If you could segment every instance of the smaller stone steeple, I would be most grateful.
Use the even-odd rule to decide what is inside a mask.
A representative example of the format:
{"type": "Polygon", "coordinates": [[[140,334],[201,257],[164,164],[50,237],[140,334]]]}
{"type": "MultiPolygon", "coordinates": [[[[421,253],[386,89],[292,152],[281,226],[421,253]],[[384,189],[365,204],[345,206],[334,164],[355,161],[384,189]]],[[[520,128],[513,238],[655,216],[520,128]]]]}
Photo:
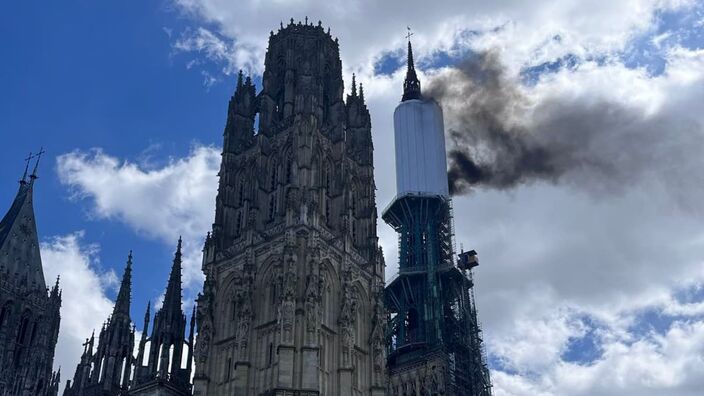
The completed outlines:
{"type": "Polygon", "coordinates": [[[57,373],[52,373],[52,366],[59,329],[60,319],[61,293],[58,283],[49,290],[45,282],[39,246],[39,240],[33,205],[33,196],[39,161],[44,151],[40,150],[38,154],[27,156],[23,176],[19,181],[19,188],[10,208],[0,221],[0,395],[55,395],[57,391],[57,373]],[[35,160],[33,172],[28,176],[31,160],[35,160]]]}
{"type": "Polygon", "coordinates": [[[192,332],[187,342],[186,337],[186,318],[182,310],[182,287],[181,283],[182,261],[182,239],[179,238],[162,306],[155,314],[150,336],[146,339],[144,335],[148,333],[149,319],[149,305],[145,317],[145,325],[139,347],[135,376],[129,395],[191,395],[190,377],[193,348],[192,332]],[[184,345],[188,347],[187,359],[188,363],[185,368],[181,368],[184,349],[184,345]],[[145,353],[145,344],[150,342],[147,365],[143,365],[145,353]]]}
{"type": "Polygon", "coordinates": [[[409,34],[408,45],[407,72],[406,77],[404,83],[404,92],[402,97],[402,101],[414,99],[421,99],[421,87],[420,82],[417,77],[414,65],[414,61],[413,57],[412,46],[409,34]]]}
{"type": "Polygon", "coordinates": [[[132,251],[130,251],[120,287],[114,308],[112,318],[114,319],[118,316],[123,316],[129,318],[130,303],[131,295],[131,285],[132,263],[132,251]]]}

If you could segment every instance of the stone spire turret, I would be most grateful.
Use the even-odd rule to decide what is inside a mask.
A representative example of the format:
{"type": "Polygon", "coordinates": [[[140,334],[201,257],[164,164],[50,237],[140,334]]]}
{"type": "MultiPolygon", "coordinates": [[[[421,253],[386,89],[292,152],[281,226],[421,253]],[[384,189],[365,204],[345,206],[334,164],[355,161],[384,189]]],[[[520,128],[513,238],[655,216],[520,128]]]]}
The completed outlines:
{"type": "Polygon", "coordinates": [[[414,99],[421,99],[421,87],[420,82],[417,77],[414,65],[412,46],[410,39],[410,35],[409,33],[408,42],[407,69],[406,77],[404,83],[404,92],[402,97],[402,101],[414,99]]]}
{"type": "Polygon", "coordinates": [[[181,307],[182,289],[182,240],[180,236],[179,238],[175,254],[172,267],[169,278],[162,308],[160,311],[166,314],[170,318],[177,317],[182,315],[181,307]]]}
{"type": "Polygon", "coordinates": [[[191,388],[190,379],[190,364],[185,368],[181,367],[184,346],[187,345],[189,350],[188,356],[191,357],[192,343],[186,342],[186,318],[182,310],[182,287],[181,283],[182,275],[182,239],[179,238],[162,306],[156,313],[149,337],[144,337],[148,332],[150,311],[148,306],[145,316],[145,323],[136,361],[135,377],[130,390],[130,395],[151,395],[157,387],[159,394],[170,395],[190,395],[191,388]],[[144,345],[150,343],[147,365],[143,365],[145,350],[144,345]]]}
{"type": "Polygon", "coordinates": [[[130,250],[118,294],[112,316],[114,320],[118,316],[129,317],[130,310],[131,288],[132,260],[132,252],[130,250]]]}

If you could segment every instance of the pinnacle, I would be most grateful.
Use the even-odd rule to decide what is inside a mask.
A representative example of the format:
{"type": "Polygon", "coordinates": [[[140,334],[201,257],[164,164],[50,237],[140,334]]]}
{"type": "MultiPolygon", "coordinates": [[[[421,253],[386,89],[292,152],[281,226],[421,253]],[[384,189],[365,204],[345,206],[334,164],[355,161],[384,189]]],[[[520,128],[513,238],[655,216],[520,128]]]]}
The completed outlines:
{"type": "Polygon", "coordinates": [[[113,313],[113,317],[119,314],[125,315],[129,317],[130,306],[131,286],[132,260],[132,251],[130,250],[124,272],[120,287],[114,309],[113,313]]]}
{"type": "Polygon", "coordinates": [[[174,315],[181,314],[181,288],[182,254],[182,239],[180,236],[174,257],[173,264],[169,278],[167,287],[164,298],[163,307],[167,312],[170,312],[174,315]]]}
{"type": "Polygon", "coordinates": [[[356,76],[353,72],[352,81],[352,88],[351,95],[352,97],[356,97],[357,95],[356,76]]]}

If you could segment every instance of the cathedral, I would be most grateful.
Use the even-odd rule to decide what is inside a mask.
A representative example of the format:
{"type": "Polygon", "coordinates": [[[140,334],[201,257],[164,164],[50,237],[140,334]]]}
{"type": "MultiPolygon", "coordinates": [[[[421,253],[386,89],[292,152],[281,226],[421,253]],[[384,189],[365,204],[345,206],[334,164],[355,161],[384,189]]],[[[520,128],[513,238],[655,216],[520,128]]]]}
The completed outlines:
{"type": "Polygon", "coordinates": [[[228,109],[213,230],[205,242],[203,264],[206,279],[197,303],[198,335],[195,354],[194,394],[204,396],[227,395],[307,396],[320,395],[385,395],[384,327],[386,320],[383,304],[384,264],[376,232],[377,215],[373,171],[371,124],[362,86],[354,84],[345,101],[338,42],[320,25],[292,22],[270,35],[261,90],[258,94],[250,78],[240,75],[228,109]]]}
{"type": "MultiPolygon", "coordinates": [[[[184,313],[182,301],[182,242],[179,238],[162,302],[157,308],[148,304],[140,334],[130,316],[133,257],[129,252],[113,311],[100,328],[86,339],[76,370],[63,389],[64,396],[214,396],[237,395],[276,396],[491,396],[491,387],[473,293],[472,269],[478,264],[474,250],[455,256],[451,204],[447,182],[443,118],[438,104],[422,95],[409,40],[407,73],[402,99],[394,114],[397,194],[381,216],[399,235],[399,273],[386,283],[384,258],[378,240],[371,122],[362,84],[357,85],[353,74],[350,92],[345,98],[338,40],[320,25],[291,21],[270,34],[260,89],[241,70],[227,110],[214,221],[204,241],[202,264],[204,283],[189,319],[184,313]]],[[[16,197],[0,225],[0,396],[57,396],[61,376],[51,370],[59,331],[61,296],[59,281],[49,290],[45,283],[32,201],[37,165],[29,176],[26,168],[16,197]]]]}

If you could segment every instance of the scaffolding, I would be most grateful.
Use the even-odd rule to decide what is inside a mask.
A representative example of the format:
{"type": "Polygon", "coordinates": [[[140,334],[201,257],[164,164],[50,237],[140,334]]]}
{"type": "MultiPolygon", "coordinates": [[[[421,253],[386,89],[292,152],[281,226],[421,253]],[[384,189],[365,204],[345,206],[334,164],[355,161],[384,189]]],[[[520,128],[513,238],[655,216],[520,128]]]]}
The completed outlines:
{"type": "Polygon", "coordinates": [[[401,378],[404,374],[431,360],[443,365],[447,370],[441,392],[436,394],[464,396],[491,396],[491,384],[483,344],[481,328],[478,322],[473,289],[472,268],[478,264],[475,251],[461,252],[455,261],[454,230],[451,199],[441,196],[406,195],[397,199],[384,211],[383,219],[399,233],[399,273],[386,286],[386,304],[390,314],[387,338],[388,365],[392,383],[397,382],[394,376],[401,378]]]}

